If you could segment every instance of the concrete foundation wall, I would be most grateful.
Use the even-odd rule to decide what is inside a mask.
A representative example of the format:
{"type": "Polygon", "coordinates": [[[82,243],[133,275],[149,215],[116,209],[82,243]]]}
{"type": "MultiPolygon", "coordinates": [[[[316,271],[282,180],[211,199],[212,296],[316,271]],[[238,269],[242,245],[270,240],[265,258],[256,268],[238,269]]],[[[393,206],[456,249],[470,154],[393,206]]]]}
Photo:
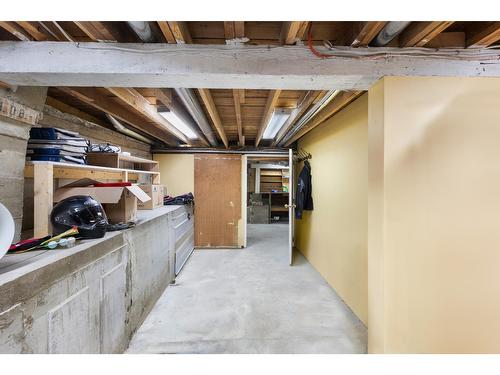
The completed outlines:
{"type": "MultiPolygon", "coordinates": [[[[4,204],[11,213],[14,218],[16,226],[15,240],[19,239],[22,225],[23,207],[24,175],[24,170],[27,142],[31,125],[2,115],[0,117],[0,202],[4,204]]],[[[23,104],[32,109],[42,111],[45,101],[47,88],[38,87],[23,87],[18,89],[14,92],[6,89],[0,89],[0,98],[5,97],[17,103],[23,104]]]]}
{"type": "Polygon", "coordinates": [[[125,350],[132,335],[141,324],[159,297],[174,277],[175,221],[179,212],[187,209],[183,206],[166,206],[156,210],[139,212],[139,221],[136,227],[125,231],[108,233],[104,239],[86,241],[73,249],[25,254],[26,260],[15,265],[15,258],[22,255],[8,255],[0,261],[0,353],[120,353],[125,350]]]}

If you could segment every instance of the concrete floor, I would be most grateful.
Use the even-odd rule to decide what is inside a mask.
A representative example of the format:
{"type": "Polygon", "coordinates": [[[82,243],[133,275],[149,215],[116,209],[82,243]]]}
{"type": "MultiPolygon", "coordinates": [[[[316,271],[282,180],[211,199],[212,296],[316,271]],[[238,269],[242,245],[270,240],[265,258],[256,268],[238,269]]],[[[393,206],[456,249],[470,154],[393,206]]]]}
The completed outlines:
{"type": "Polygon", "coordinates": [[[296,254],[293,268],[288,265],[287,246],[288,226],[281,224],[254,224],[248,226],[248,248],[240,250],[196,250],[177,279],[176,286],[169,286],[130,343],[127,353],[366,353],[367,329],[357,318],[315,269],[300,254],[296,254]]]}

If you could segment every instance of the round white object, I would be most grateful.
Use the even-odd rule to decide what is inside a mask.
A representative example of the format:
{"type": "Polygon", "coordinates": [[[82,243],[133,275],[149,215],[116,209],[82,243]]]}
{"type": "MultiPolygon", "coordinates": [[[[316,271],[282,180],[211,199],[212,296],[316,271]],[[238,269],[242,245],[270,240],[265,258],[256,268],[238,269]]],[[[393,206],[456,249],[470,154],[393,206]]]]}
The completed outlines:
{"type": "Polygon", "coordinates": [[[0,258],[2,258],[7,252],[11,244],[14,237],[15,230],[15,226],[13,218],[11,214],[7,208],[0,202],[0,258]]]}

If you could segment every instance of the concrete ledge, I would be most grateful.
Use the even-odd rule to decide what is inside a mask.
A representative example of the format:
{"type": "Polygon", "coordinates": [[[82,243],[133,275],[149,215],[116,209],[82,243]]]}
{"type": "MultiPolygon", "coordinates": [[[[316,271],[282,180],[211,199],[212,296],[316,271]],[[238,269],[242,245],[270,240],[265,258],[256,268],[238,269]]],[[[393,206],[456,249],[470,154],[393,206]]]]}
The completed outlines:
{"type": "Polygon", "coordinates": [[[185,206],[166,206],[152,211],[139,211],[137,226],[124,231],[107,233],[103,239],[83,241],[72,249],[42,251],[6,256],[0,262],[0,353],[114,353],[123,352],[130,338],[174,276],[174,250],[175,238],[170,213],[179,210],[185,210],[185,206]]]}

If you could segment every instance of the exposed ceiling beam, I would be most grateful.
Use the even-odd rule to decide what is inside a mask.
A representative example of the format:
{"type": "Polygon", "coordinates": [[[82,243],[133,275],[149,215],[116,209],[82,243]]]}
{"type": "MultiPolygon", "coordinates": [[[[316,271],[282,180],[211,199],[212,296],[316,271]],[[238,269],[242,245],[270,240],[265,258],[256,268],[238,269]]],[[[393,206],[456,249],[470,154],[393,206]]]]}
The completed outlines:
{"type": "Polygon", "coordinates": [[[293,126],[295,123],[306,110],[316,99],[319,95],[323,95],[327,91],[319,91],[321,92],[313,91],[308,91],[299,103],[297,108],[293,110],[290,116],[283,126],[277,134],[272,144],[273,147],[277,145],[283,138],[293,126]]]}
{"type": "Polygon", "coordinates": [[[215,104],[209,90],[207,89],[198,89],[198,92],[201,98],[218,133],[226,148],[229,148],[228,140],[219,115],[215,104]]]}
{"type": "Polygon", "coordinates": [[[183,142],[191,145],[193,142],[191,141],[182,133],[162,116],[158,112],[156,106],[149,103],[137,90],[129,88],[114,87],[106,88],[106,89],[118,97],[125,103],[133,108],[137,111],[151,120],[157,128],[165,130],[183,142]]]}
{"type": "Polygon", "coordinates": [[[467,39],[466,44],[468,48],[476,48],[487,47],[500,40],[500,22],[494,22],[494,23],[482,30],[473,35],[467,39]]]}
{"type": "Polygon", "coordinates": [[[285,143],[285,147],[287,147],[294,142],[319,125],[339,111],[364,93],[358,91],[354,92],[350,92],[346,91],[340,93],[317,114],[313,117],[311,121],[304,126],[285,143]]]}
{"type": "Polygon", "coordinates": [[[17,24],[23,28],[26,32],[30,34],[33,39],[37,41],[52,41],[57,40],[44,29],[39,22],[17,21],[17,24]]]}
{"type": "Polygon", "coordinates": [[[225,39],[228,40],[245,37],[244,36],[244,22],[240,21],[224,21],[224,31],[225,39]]]}
{"type": "MultiPolygon", "coordinates": [[[[485,50],[455,49],[450,57],[434,57],[435,51],[431,50],[424,57],[394,56],[375,59],[361,57],[368,53],[398,53],[405,49],[383,47],[366,49],[343,47],[339,49],[351,55],[346,58],[317,59],[306,46],[271,47],[249,45],[225,46],[154,44],[37,42],[18,42],[6,41],[0,43],[0,80],[13,85],[25,86],[164,87],[199,87],[222,88],[320,90],[335,88],[341,90],[366,90],[377,80],[384,76],[438,76],[487,77],[500,76],[500,64],[487,64],[474,57],[480,54],[497,61],[500,56],[499,50],[485,50]],[[457,60],[457,56],[469,54],[467,60],[457,60]]],[[[316,47],[322,52],[326,48],[316,47]]]]}
{"type": "Polygon", "coordinates": [[[22,41],[32,41],[34,38],[25,30],[18,24],[16,22],[4,21],[0,21],[0,27],[4,28],[6,30],[17,38],[22,41]]]}
{"type": "Polygon", "coordinates": [[[157,23],[165,39],[168,43],[176,44],[177,42],[173,33],[167,21],[157,21],[157,23]]]}
{"type": "Polygon", "coordinates": [[[262,118],[261,123],[258,130],[255,142],[255,146],[258,147],[269,121],[276,106],[277,101],[281,93],[281,90],[271,90],[268,95],[263,117],[262,118]]]}
{"type": "Polygon", "coordinates": [[[90,122],[97,124],[101,126],[106,127],[106,123],[102,120],[93,116],[57,99],[50,96],[47,96],[45,104],[50,106],[62,112],[71,114],[75,116],[90,122]]]}
{"type": "Polygon", "coordinates": [[[434,22],[413,22],[401,33],[399,37],[399,41],[400,47],[422,47],[451,25],[454,22],[448,21],[438,21],[434,22]]]}
{"type": "Polygon", "coordinates": [[[239,90],[238,89],[234,89],[232,90],[233,94],[233,97],[236,116],[239,145],[242,146],[246,145],[245,144],[245,140],[244,139],[242,122],[241,107],[239,90]]]}
{"type": "Polygon", "coordinates": [[[288,45],[296,43],[296,39],[300,39],[304,38],[308,28],[310,22],[304,21],[296,21],[288,22],[283,22],[281,34],[282,44],[288,44],[288,45]]]}
{"type": "Polygon", "coordinates": [[[178,44],[188,43],[192,43],[192,40],[186,23],[177,21],[173,22],[169,21],[168,24],[173,35],[175,39],[178,44]]]}
{"type": "Polygon", "coordinates": [[[159,100],[165,105],[167,105],[172,102],[172,91],[171,89],[167,89],[159,88],[160,89],[155,89],[153,93],[157,100],[159,100]]]}
{"type": "Polygon", "coordinates": [[[109,97],[102,93],[97,88],[78,88],[60,87],[57,89],[89,105],[118,119],[129,124],[135,128],[151,136],[164,142],[168,145],[173,146],[177,145],[177,143],[170,134],[163,130],[152,127],[140,116],[127,108],[119,105],[109,97]]]}
{"type": "Polygon", "coordinates": [[[350,46],[354,47],[364,47],[368,46],[373,39],[374,39],[387,23],[386,21],[370,21],[368,22],[364,22],[359,32],[350,46]]]}
{"type": "Polygon", "coordinates": [[[118,39],[111,31],[109,27],[102,22],[94,21],[75,21],[74,23],[90,38],[95,41],[118,41],[118,39]]]}

